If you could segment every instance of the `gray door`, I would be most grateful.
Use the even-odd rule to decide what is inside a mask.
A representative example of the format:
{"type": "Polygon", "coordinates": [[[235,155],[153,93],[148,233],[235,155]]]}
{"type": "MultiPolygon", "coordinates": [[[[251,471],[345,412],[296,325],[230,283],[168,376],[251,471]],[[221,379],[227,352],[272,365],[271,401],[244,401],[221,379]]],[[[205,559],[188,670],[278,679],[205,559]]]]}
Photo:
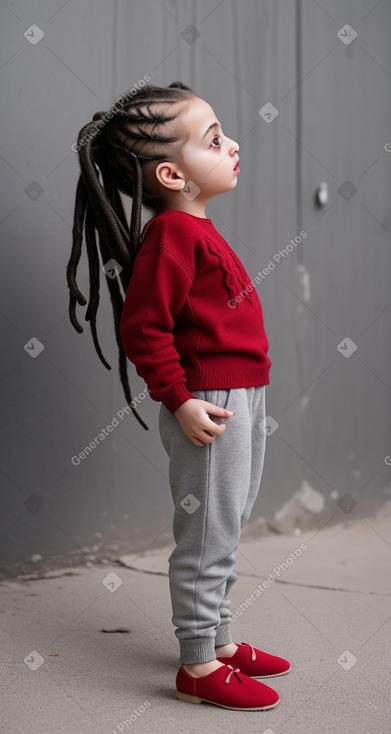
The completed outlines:
{"type": "MultiPolygon", "coordinates": [[[[273,387],[269,392],[269,407],[280,428],[269,440],[265,490],[275,486],[278,502],[299,490],[306,520],[341,521],[347,516],[362,515],[390,496],[390,336],[390,199],[391,149],[388,122],[390,111],[390,55],[384,28],[390,27],[391,3],[297,3],[297,41],[294,84],[286,83],[277,98],[279,139],[285,160],[277,186],[279,221],[278,247],[292,240],[294,247],[268,277],[264,290],[268,313],[274,313],[270,327],[279,331],[273,387]],[[295,197],[297,216],[285,215],[286,199],[295,197]],[[296,177],[293,186],[288,171],[294,154],[296,177]],[[307,236],[296,245],[295,236],[303,231],[307,236]]],[[[293,527],[294,516],[304,519],[296,503],[287,509],[288,523],[275,523],[283,527],[293,527]]],[[[275,507],[274,492],[267,509],[275,507]]],[[[258,508],[262,513],[262,498],[258,498],[258,508]]]]}

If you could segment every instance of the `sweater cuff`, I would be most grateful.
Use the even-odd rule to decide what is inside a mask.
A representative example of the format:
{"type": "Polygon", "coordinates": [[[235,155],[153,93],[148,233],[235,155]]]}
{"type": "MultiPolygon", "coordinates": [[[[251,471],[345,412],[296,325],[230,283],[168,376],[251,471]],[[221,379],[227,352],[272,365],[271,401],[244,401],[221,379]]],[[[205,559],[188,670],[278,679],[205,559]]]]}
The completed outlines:
{"type": "Polygon", "coordinates": [[[190,399],[196,399],[196,396],[191,393],[187,389],[184,385],[179,385],[163,399],[161,401],[168,411],[174,414],[177,409],[185,402],[190,399]]]}

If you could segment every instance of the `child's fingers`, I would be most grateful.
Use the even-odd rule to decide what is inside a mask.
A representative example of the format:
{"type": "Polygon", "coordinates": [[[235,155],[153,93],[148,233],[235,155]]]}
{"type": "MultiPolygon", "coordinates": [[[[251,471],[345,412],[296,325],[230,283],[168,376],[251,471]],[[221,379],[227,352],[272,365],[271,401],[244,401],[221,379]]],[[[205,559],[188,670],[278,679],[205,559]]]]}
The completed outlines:
{"type": "Polygon", "coordinates": [[[211,430],[203,429],[203,437],[207,436],[211,436],[213,441],[216,436],[220,434],[224,431],[226,427],[225,424],[217,424],[213,422],[215,421],[211,421],[213,425],[213,429],[211,430]]]}
{"type": "Polygon", "coordinates": [[[230,416],[235,414],[233,411],[225,409],[211,403],[207,403],[206,406],[206,412],[210,414],[216,415],[222,417],[230,416]]]}

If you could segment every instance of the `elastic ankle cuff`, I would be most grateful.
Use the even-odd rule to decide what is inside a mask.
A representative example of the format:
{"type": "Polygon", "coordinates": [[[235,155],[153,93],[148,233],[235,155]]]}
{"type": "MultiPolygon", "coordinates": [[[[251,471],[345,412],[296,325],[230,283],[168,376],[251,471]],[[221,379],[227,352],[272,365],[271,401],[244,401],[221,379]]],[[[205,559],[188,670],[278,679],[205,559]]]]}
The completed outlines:
{"type": "Polygon", "coordinates": [[[207,637],[203,638],[180,639],[180,662],[186,664],[192,664],[208,662],[216,659],[215,646],[215,637],[207,637]]]}
{"type": "Polygon", "coordinates": [[[232,639],[230,631],[230,627],[229,623],[224,625],[221,625],[216,628],[215,647],[228,644],[232,642],[232,639]]]}

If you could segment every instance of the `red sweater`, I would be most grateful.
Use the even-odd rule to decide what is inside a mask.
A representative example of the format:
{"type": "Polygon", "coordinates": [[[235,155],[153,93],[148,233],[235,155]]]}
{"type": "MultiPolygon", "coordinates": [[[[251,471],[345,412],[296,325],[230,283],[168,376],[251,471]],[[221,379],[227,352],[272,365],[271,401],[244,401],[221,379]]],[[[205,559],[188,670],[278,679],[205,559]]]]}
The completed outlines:
{"type": "Polygon", "coordinates": [[[246,287],[251,281],[239,258],[215,228],[211,220],[177,210],[167,210],[150,219],[143,229],[141,246],[135,260],[133,272],[126,295],[120,322],[120,336],[127,356],[146,383],[152,399],[163,403],[172,414],[188,399],[195,398],[190,390],[237,388],[270,384],[269,372],[272,362],[267,355],[269,344],[264,328],[262,307],[254,285],[246,291],[246,287]]]}

